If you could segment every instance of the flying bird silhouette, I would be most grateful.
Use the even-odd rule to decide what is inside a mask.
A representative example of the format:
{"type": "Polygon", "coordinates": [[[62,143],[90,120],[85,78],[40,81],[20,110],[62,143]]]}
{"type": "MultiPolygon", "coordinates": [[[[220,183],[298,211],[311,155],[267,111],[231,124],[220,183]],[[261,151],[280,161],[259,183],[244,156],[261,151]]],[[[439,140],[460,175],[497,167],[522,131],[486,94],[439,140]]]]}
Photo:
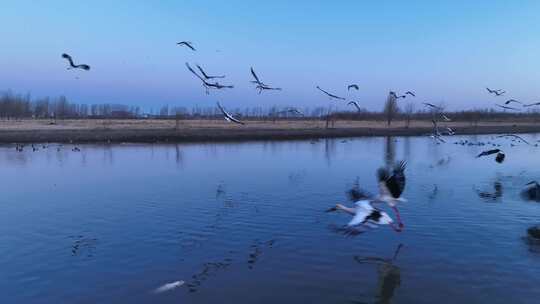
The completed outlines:
{"type": "Polygon", "coordinates": [[[407,94],[413,97],[416,97],[415,93],[410,91],[408,91],[404,94],[407,95],[407,94]]]}
{"type": "Polygon", "coordinates": [[[443,108],[430,103],[424,102],[423,104],[426,106],[439,110],[443,110],[441,109],[443,108]]]}
{"type": "Polygon", "coordinates": [[[218,89],[230,88],[234,88],[234,86],[232,85],[224,85],[217,83],[219,82],[211,83],[209,82],[197,73],[186,61],[186,66],[190,72],[194,74],[196,77],[200,79],[202,83],[204,88],[206,89],[206,92],[208,95],[210,87],[211,88],[218,89]]]}
{"type": "Polygon", "coordinates": [[[348,85],[347,89],[350,90],[352,88],[357,89],[355,90],[359,90],[359,86],[356,84],[350,84],[352,85],[348,85]]]}
{"type": "Polygon", "coordinates": [[[403,95],[399,96],[393,91],[391,91],[388,93],[396,99],[402,98],[406,98],[406,95],[403,95]]]}
{"type": "Polygon", "coordinates": [[[187,47],[194,51],[196,51],[196,50],[193,46],[191,42],[185,41],[180,41],[182,42],[178,42],[177,45],[183,46],[182,45],[187,47]]]}
{"type": "Polygon", "coordinates": [[[507,105],[513,102],[514,103],[523,104],[523,103],[514,99],[510,99],[506,101],[505,104],[506,105],[507,105]]]}
{"type": "Polygon", "coordinates": [[[497,104],[496,105],[496,106],[504,109],[516,111],[520,111],[520,109],[515,108],[501,105],[497,104]]]}
{"type": "Polygon", "coordinates": [[[500,89],[496,90],[493,90],[486,87],[486,89],[489,93],[494,94],[497,96],[500,96],[507,92],[500,89]]]}
{"type": "Polygon", "coordinates": [[[351,105],[355,106],[358,112],[361,112],[362,110],[358,103],[355,101],[352,101],[348,102],[348,105],[351,105]]]}
{"type": "Polygon", "coordinates": [[[537,103],[525,104],[524,103],[523,107],[527,107],[536,106],[540,105],[540,102],[535,102],[537,103]]]}
{"type": "Polygon", "coordinates": [[[68,69],[82,69],[87,71],[90,70],[90,66],[86,64],[81,64],[75,65],[73,60],[71,56],[65,53],[64,53],[60,56],[63,58],[67,60],[69,64],[70,68],[69,66],[68,69]]]}
{"type": "Polygon", "coordinates": [[[256,90],[257,88],[259,92],[257,93],[261,94],[263,90],[282,90],[282,88],[274,87],[272,87],[260,81],[259,77],[258,77],[253,68],[252,66],[250,69],[252,75],[255,80],[250,82],[256,84],[256,90]]]}
{"type": "Polygon", "coordinates": [[[331,98],[330,99],[334,98],[332,99],[346,100],[345,98],[337,96],[322,89],[318,86],[316,86],[316,88],[331,98]]]}
{"type": "Polygon", "coordinates": [[[225,78],[225,76],[224,75],[220,76],[211,76],[205,73],[205,72],[202,68],[202,67],[197,64],[196,66],[203,76],[204,78],[208,80],[209,79],[225,78]]]}
{"type": "Polygon", "coordinates": [[[226,121],[231,122],[233,122],[241,125],[245,125],[245,123],[235,118],[230,114],[221,106],[219,102],[217,102],[217,105],[220,110],[222,113],[226,121]]]}

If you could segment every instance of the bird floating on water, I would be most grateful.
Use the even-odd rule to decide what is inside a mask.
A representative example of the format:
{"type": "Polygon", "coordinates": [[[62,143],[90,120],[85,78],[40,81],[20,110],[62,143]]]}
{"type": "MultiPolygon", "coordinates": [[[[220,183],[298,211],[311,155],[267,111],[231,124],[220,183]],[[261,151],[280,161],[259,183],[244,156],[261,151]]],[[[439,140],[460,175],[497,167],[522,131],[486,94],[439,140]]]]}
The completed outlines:
{"type": "Polygon", "coordinates": [[[75,65],[73,60],[71,56],[65,53],[64,53],[60,56],[63,58],[67,60],[69,64],[70,68],[69,66],[68,69],[79,69],[86,70],[86,71],[90,70],[90,66],[86,64],[81,64],[75,65]]]}

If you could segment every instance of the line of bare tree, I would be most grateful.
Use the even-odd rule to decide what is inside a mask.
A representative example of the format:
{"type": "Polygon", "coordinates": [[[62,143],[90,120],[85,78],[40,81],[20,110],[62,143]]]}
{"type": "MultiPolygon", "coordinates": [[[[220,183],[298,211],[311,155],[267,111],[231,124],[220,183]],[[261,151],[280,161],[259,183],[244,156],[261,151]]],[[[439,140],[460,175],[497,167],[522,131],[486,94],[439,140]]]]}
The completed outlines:
{"type": "MultiPolygon", "coordinates": [[[[45,118],[66,119],[89,118],[120,118],[124,119],[143,118],[176,119],[213,119],[220,118],[222,114],[216,107],[170,107],[166,105],[154,110],[143,112],[140,107],[117,104],[81,104],[69,102],[67,98],[63,96],[55,98],[42,98],[32,99],[30,95],[13,94],[10,91],[0,94],[0,119],[45,118]]],[[[337,110],[332,107],[307,107],[298,110],[305,114],[301,116],[286,111],[289,107],[280,107],[276,106],[266,107],[259,106],[239,108],[228,108],[230,112],[244,119],[261,120],[300,119],[325,120],[330,124],[337,120],[367,120],[386,121],[389,126],[393,120],[405,121],[407,126],[413,120],[430,120],[434,118],[440,121],[442,112],[438,110],[429,110],[422,106],[418,111],[413,102],[402,103],[390,95],[384,105],[382,112],[369,111],[365,109],[350,111],[337,110]],[[402,111],[400,105],[404,107],[402,111]]],[[[502,112],[491,109],[473,109],[461,111],[443,112],[454,121],[462,121],[475,122],[487,120],[516,119],[528,121],[540,121],[540,111],[533,109],[526,112],[502,112]]]]}

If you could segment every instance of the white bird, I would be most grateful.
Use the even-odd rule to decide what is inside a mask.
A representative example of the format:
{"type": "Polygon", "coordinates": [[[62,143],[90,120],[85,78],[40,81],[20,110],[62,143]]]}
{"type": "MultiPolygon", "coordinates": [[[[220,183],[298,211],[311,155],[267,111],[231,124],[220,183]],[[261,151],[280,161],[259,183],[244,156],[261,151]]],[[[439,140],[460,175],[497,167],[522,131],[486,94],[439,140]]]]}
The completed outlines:
{"type": "Polygon", "coordinates": [[[167,283],[159,287],[154,290],[154,293],[161,293],[166,292],[172,290],[181,286],[186,282],[182,281],[174,281],[176,282],[167,283]]]}
{"type": "Polygon", "coordinates": [[[446,121],[451,121],[451,119],[445,115],[443,114],[441,114],[441,117],[446,121]]]}
{"type": "Polygon", "coordinates": [[[356,228],[365,225],[373,224],[378,225],[390,225],[395,231],[400,232],[402,229],[395,226],[395,225],[392,219],[387,213],[376,208],[372,206],[372,202],[368,200],[361,200],[356,202],[354,208],[347,207],[343,205],[338,204],[334,207],[326,211],[329,212],[340,210],[353,215],[353,219],[346,225],[349,228],[356,228]]]}
{"type": "Polygon", "coordinates": [[[231,122],[237,123],[238,124],[245,125],[245,123],[235,118],[230,114],[221,106],[219,102],[217,102],[217,105],[220,110],[222,113],[226,121],[231,122]]]}

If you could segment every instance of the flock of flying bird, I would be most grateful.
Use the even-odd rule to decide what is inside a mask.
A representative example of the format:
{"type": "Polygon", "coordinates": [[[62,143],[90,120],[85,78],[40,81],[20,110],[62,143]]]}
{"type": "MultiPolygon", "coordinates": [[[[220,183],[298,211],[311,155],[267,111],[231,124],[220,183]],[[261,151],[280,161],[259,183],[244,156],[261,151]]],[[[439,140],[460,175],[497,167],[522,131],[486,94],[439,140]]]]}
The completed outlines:
{"type": "MultiPolygon", "coordinates": [[[[355,203],[355,207],[349,207],[339,204],[327,210],[328,212],[337,211],[342,211],[354,217],[346,226],[354,229],[348,231],[357,231],[355,228],[373,225],[389,225],[396,231],[401,231],[404,227],[397,208],[397,203],[407,201],[401,197],[405,187],[405,170],[406,164],[402,161],[395,166],[391,172],[385,168],[381,168],[377,171],[379,195],[375,196],[370,195],[357,186],[348,192],[349,198],[355,203]],[[390,215],[375,206],[382,203],[388,205],[395,213],[398,222],[397,226],[390,215]]],[[[199,80],[208,95],[210,89],[233,89],[233,85],[220,83],[217,79],[225,79],[226,75],[209,75],[200,65],[196,64],[197,72],[188,62],[184,63],[189,71],[199,80]]],[[[423,105],[431,109],[432,113],[433,133],[428,135],[435,139],[438,144],[447,142],[442,136],[451,136],[456,133],[447,126],[443,132],[439,131],[439,116],[442,121],[448,122],[452,120],[442,112],[444,108],[424,101],[423,105]]],[[[253,79],[251,82],[260,95],[264,91],[281,91],[282,88],[272,86],[262,81],[252,66],[250,72],[253,79]]],[[[496,148],[481,152],[477,157],[478,158],[495,154],[495,162],[502,163],[507,155],[500,149],[496,148]]],[[[540,102],[526,104],[514,99],[508,99],[503,105],[495,104],[501,108],[507,110],[521,111],[508,105],[512,104],[520,104],[524,107],[539,106],[540,102]]],[[[73,58],[65,52],[61,57],[67,60],[69,65],[68,69],[75,69],[90,70],[90,66],[86,64],[75,64],[73,58]]],[[[233,123],[244,125],[245,123],[231,115],[218,101],[217,106],[223,115],[224,119],[233,123]]],[[[401,95],[391,90],[388,95],[395,100],[404,99],[408,97],[417,97],[413,91],[407,91],[401,95]]],[[[317,85],[316,89],[332,100],[347,101],[347,98],[339,96],[324,89],[317,85]]],[[[528,184],[531,193],[540,194],[540,185],[536,181],[528,184]]],[[[512,138],[529,145],[531,144],[518,135],[506,134],[497,137],[512,138]]],[[[485,88],[490,93],[497,97],[504,96],[505,90],[485,88]]],[[[181,41],[176,44],[185,47],[193,51],[197,51],[192,43],[187,41],[181,41]]],[[[304,115],[294,107],[277,113],[292,113],[296,115],[304,115]]],[[[358,111],[362,111],[359,103],[355,101],[350,101],[346,104],[354,106],[358,111]]],[[[355,84],[347,85],[347,91],[360,89],[359,85],[355,84]]]]}
{"type": "MultiPolygon", "coordinates": [[[[200,80],[205,90],[206,94],[209,94],[210,89],[233,89],[234,85],[221,83],[216,79],[224,79],[226,75],[208,75],[200,65],[196,64],[197,72],[186,62],[185,64],[187,68],[194,76],[200,80]]],[[[282,88],[269,85],[261,81],[261,79],[256,73],[252,66],[249,70],[253,79],[249,82],[255,85],[255,88],[260,95],[263,91],[281,91],[282,88]]],[[[506,110],[520,111],[519,109],[509,106],[512,103],[520,104],[524,107],[539,106],[540,102],[526,104],[514,99],[509,99],[502,105],[496,103],[496,106],[506,110]]],[[[69,65],[68,69],[80,69],[90,71],[90,66],[86,64],[75,64],[73,58],[69,55],[63,52],[62,58],[66,59],[69,65]]],[[[241,121],[225,110],[225,108],[218,103],[217,106],[227,121],[243,125],[246,124],[241,121]]],[[[347,101],[347,98],[339,96],[324,89],[317,85],[315,88],[321,92],[332,100],[338,100],[347,101]]],[[[416,97],[416,94],[412,91],[407,91],[401,95],[391,90],[388,94],[396,100],[406,98],[407,96],[416,97]]],[[[179,46],[183,46],[193,51],[197,51],[192,42],[186,41],[181,41],[176,43],[179,46]]],[[[286,110],[278,112],[277,114],[290,113],[300,116],[304,116],[302,112],[295,108],[290,108],[286,110]]],[[[489,93],[498,96],[502,96],[507,92],[503,90],[486,88],[489,93]]],[[[443,111],[442,107],[437,106],[431,103],[424,102],[423,105],[437,111],[443,111]]],[[[357,101],[351,101],[346,104],[355,107],[359,113],[362,109],[357,101]]],[[[347,86],[347,91],[354,89],[358,91],[360,88],[358,84],[351,84],[347,86]]],[[[437,140],[441,139],[440,135],[443,134],[437,131],[432,134],[437,140]]],[[[446,121],[451,121],[445,114],[440,115],[446,121]]],[[[436,122],[437,121],[433,120],[434,125],[434,129],[437,129],[436,122]]],[[[447,128],[448,133],[453,133],[453,130],[447,128]]]]}

